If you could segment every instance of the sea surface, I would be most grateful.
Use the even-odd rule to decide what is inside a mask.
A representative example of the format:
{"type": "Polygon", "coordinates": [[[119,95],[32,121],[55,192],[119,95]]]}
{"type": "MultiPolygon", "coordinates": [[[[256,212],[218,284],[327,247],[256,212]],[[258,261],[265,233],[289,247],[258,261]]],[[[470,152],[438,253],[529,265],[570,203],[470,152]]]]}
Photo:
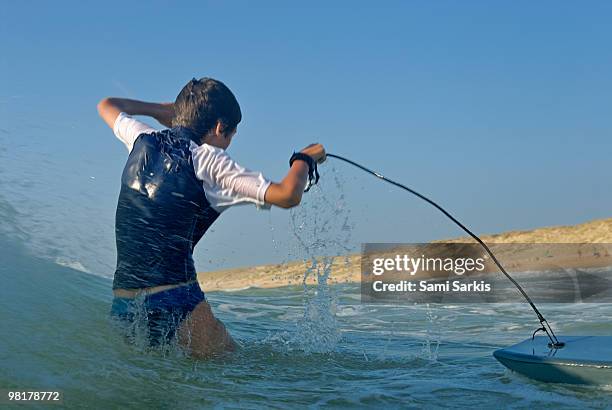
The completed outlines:
{"type": "MultiPolygon", "coordinates": [[[[351,236],[354,224],[343,194],[341,175],[311,191],[302,206],[291,213],[289,230],[296,237],[287,257],[304,259],[304,277],[316,275],[318,285],[206,293],[216,315],[224,322],[241,347],[234,353],[204,361],[191,359],[178,346],[152,351],[143,343],[127,344],[109,319],[112,272],[112,224],[102,224],[93,217],[98,196],[89,190],[86,197],[75,196],[73,201],[87,201],[92,209],[75,202],[84,213],[74,221],[81,233],[75,237],[73,227],[60,221],[70,220],[72,197],[54,197],[53,203],[37,203],[34,193],[47,186],[43,176],[11,173],[2,173],[0,200],[0,389],[62,391],[64,408],[162,408],[175,409],[222,408],[485,408],[612,408],[612,387],[595,387],[540,383],[510,372],[493,358],[492,351],[527,339],[538,326],[534,315],[526,304],[390,305],[361,303],[358,285],[328,285],[343,259],[320,256],[345,254],[354,246],[351,236]],[[107,271],[105,276],[90,271],[107,271]]],[[[560,335],[612,335],[612,306],[603,304],[543,304],[542,311],[560,335]]],[[[12,408],[50,407],[18,404],[12,408]]]]}
{"type": "MultiPolygon", "coordinates": [[[[0,387],[7,389],[62,390],[65,408],[311,408],[316,407],[345,408],[458,408],[612,408],[611,388],[539,383],[509,372],[492,357],[493,350],[527,339],[536,327],[535,317],[525,304],[489,305],[368,305],[360,303],[359,287],[352,285],[327,286],[325,277],[340,260],[317,260],[308,274],[320,274],[320,286],[307,288],[249,289],[237,292],[211,292],[207,294],[214,310],[242,346],[236,353],[206,361],[191,360],[179,348],[156,351],[125,343],[107,317],[111,300],[111,281],[36,256],[22,243],[17,233],[5,231],[0,239],[0,321],[3,327],[0,342],[0,387]]],[[[612,335],[612,306],[591,304],[543,305],[543,310],[560,334],[612,335]]]]}

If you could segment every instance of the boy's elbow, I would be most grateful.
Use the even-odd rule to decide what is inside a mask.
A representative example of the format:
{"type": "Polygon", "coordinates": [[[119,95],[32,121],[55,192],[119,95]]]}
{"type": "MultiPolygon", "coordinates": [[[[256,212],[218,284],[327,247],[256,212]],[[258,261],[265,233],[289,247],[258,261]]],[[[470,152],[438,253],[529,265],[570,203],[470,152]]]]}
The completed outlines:
{"type": "Polygon", "coordinates": [[[276,205],[281,208],[288,209],[295,207],[299,205],[301,201],[301,197],[295,197],[292,196],[285,198],[281,201],[277,201],[276,205]]]}
{"type": "Polygon", "coordinates": [[[122,110],[121,102],[120,99],[119,99],[112,97],[106,97],[104,98],[98,102],[97,107],[98,113],[102,116],[103,116],[105,112],[109,111],[110,109],[114,108],[118,110],[122,110]]]}
{"type": "Polygon", "coordinates": [[[97,110],[100,116],[101,115],[102,115],[106,108],[110,106],[111,104],[111,99],[110,97],[106,97],[99,101],[97,105],[97,110]]]}
{"type": "Polygon", "coordinates": [[[287,204],[288,204],[287,208],[292,208],[298,206],[300,203],[302,198],[303,190],[301,187],[295,187],[291,192],[289,197],[287,200],[287,204]]]}
{"type": "Polygon", "coordinates": [[[301,197],[293,197],[289,199],[288,199],[286,203],[286,207],[284,208],[289,209],[295,207],[299,205],[301,201],[301,197]]]}
{"type": "Polygon", "coordinates": [[[284,199],[277,204],[280,207],[285,209],[289,209],[297,206],[300,204],[302,197],[302,191],[294,190],[292,190],[284,199]]]}
{"type": "Polygon", "coordinates": [[[298,184],[294,186],[279,184],[275,184],[266,194],[265,201],[281,208],[287,209],[295,207],[299,205],[301,201],[303,192],[303,187],[298,184]]]}

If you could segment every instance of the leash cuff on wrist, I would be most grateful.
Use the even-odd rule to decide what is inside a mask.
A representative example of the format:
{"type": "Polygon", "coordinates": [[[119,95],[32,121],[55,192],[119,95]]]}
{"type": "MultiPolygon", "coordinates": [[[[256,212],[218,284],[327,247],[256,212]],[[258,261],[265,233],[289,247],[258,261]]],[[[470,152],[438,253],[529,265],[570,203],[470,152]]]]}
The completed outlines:
{"type": "Polygon", "coordinates": [[[306,154],[300,152],[296,153],[294,152],[289,161],[290,167],[292,166],[293,162],[297,160],[301,160],[307,163],[309,167],[308,176],[308,183],[306,188],[303,192],[308,192],[312,186],[318,183],[319,179],[319,175],[317,167],[317,164],[312,157],[306,154]]]}

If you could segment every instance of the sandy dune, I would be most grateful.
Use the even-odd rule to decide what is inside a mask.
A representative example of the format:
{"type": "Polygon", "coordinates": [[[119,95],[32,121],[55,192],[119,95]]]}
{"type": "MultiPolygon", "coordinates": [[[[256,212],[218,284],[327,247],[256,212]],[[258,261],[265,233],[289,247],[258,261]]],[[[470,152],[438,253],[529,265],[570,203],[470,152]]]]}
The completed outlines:
{"type": "MultiPolygon", "coordinates": [[[[572,226],[554,226],[522,231],[512,231],[499,234],[485,235],[481,237],[487,244],[531,244],[535,243],[546,244],[609,244],[578,247],[572,247],[572,252],[560,252],[558,247],[552,247],[546,258],[542,258],[531,250],[521,251],[524,247],[505,246],[493,250],[507,269],[511,271],[548,269],[555,266],[579,268],[610,266],[612,243],[612,217],[572,226]]],[[[239,268],[201,273],[197,276],[201,285],[205,291],[242,289],[250,287],[268,288],[303,285],[304,271],[311,266],[311,262],[296,261],[291,263],[239,268]]],[[[333,272],[328,283],[352,283],[360,281],[360,254],[337,257],[333,260],[333,272]]],[[[464,237],[437,241],[445,243],[467,243],[474,241],[464,237]]],[[[316,272],[312,273],[306,283],[316,284],[316,272]]]]}

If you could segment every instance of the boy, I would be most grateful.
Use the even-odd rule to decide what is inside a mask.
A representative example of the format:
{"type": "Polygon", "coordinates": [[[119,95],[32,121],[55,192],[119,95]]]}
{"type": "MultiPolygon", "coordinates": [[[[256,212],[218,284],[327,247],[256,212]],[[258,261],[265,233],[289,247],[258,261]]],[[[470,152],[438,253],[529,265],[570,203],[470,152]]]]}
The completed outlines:
{"type": "Polygon", "coordinates": [[[176,340],[194,356],[205,357],[233,349],[235,344],[222,323],[214,316],[198,284],[192,254],[194,247],[206,231],[223,211],[234,205],[249,203],[266,208],[272,205],[284,208],[297,206],[316,162],[325,161],[325,149],[319,144],[312,144],[292,156],[290,170],[280,183],[272,183],[260,173],[247,170],[232,160],[226,152],[241,120],[241,111],[234,95],[222,82],[209,78],[189,81],[173,103],[158,104],[118,98],[105,98],[98,105],[98,113],[130,151],[124,170],[116,214],[117,269],[114,274],[112,316],[132,326],[144,312],[149,344],[158,345],[176,340]],[[158,131],[130,116],[145,115],[154,118],[169,129],[158,131]]]}

